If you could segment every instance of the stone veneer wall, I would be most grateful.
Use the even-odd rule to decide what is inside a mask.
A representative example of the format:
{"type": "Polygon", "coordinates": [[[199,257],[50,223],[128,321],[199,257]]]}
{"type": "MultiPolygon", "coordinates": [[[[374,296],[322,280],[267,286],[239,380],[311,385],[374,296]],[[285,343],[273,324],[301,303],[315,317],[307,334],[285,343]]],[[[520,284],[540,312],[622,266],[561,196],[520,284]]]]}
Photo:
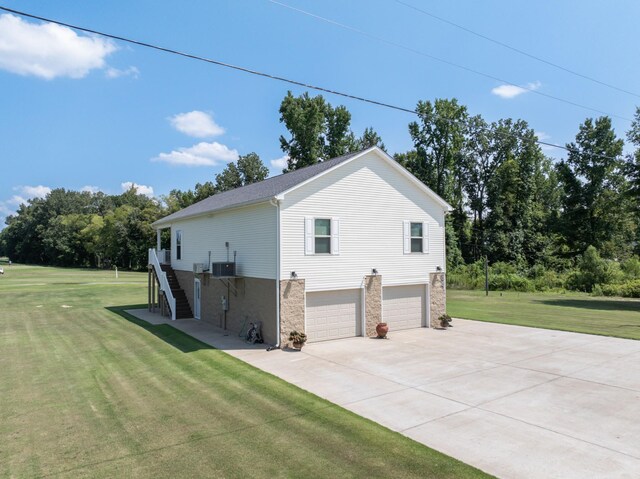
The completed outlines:
{"type": "Polygon", "coordinates": [[[280,280],[280,326],[281,330],[280,347],[283,349],[289,345],[289,335],[291,331],[305,332],[305,279],[297,279],[295,280],[280,280]]]}
{"type": "Polygon", "coordinates": [[[439,272],[437,273],[430,273],[430,319],[431,327],[440,327],[440,322],[438,318],[442,315],[446,313],[446,280],[444,272],[439,272]]]}
{"type": "Polygon", "coordinates": [[[368,337],[372,337],[377,336],[376,329],[376,325],[382,321],[382,275],[370,275],[365,277],[365,316],[366,320],[365,327],[365,335],[368,337]]]}
{"type": "Polygon", "coordinates": [[[184,290],[193,312],[194,288],[194,277],[201,280],[201,320],[218,327],[224,327],[224,312],[222,308],[221,296],[227,297],[229,308],[226,316],[226,328],[229,332],[237,335],[244,326],[244,333],[248,328],[248,322],[262,321],[262,333],[265,344],[277,344],[276,289],[276,281],[267,279],[244,277],[229,280],[231,285],[235,284],[236,294],[233,293],[233,287],[227,292],[227,287],[223,282],[207,273],[194,275],[192,272],[175,270],[180,285],[184,290]]]}

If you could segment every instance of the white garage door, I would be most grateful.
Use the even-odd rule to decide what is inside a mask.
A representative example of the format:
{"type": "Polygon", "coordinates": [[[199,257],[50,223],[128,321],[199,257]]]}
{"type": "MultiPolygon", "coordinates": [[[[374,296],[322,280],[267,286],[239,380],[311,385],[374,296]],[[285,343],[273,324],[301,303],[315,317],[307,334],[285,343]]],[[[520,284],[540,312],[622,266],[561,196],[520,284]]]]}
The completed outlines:
{"type": "Polygon", "coordinates": [[[349,337],[360,335],[361,313],[361,289],[353,290],[339,290],[320,292],[310,292],[306,294],[306,333],[310,342],[349,337]]]}
{"type": "Polygon", "coordinates": [[[383,319],[389,326],[390,331],[422,327],[425,323],[424,319],[425,291],[425,284],[420,285],[388,286],[383,288],[383,319]]]}

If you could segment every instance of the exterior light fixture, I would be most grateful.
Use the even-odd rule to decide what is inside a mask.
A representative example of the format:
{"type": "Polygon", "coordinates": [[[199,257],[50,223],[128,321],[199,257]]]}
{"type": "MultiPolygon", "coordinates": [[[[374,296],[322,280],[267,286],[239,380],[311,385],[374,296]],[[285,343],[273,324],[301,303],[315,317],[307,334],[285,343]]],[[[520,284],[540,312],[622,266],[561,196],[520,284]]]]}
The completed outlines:
{"type": "Polygon", "coordinates": [[[375,268],[372,269],[372,274],[375,276],[377,276],[378,272],[379,271],[375,268]]]}
{"type": "Polygon", "coordinates": [[[437,272],[441,272],[442,270],[441,266],[436,266],[436,270],[437,272]]]}
{"type": "Polygon", "coordinates": [[[291,279],[297,279],[297,277],[298,277],[296,272],[294,271],[292,271],[290,275],[291,279]]]}

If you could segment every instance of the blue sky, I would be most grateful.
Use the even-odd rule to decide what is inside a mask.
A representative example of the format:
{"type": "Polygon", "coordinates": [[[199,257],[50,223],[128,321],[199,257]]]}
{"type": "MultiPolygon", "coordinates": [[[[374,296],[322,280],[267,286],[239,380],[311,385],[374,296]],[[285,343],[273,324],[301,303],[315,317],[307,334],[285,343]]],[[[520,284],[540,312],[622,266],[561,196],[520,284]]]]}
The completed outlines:
{"type": "MultiPolygon", "coordinates": [[[[278,106],[288,89],[300,95],[302,88],[143,48],[86,35],[0,14],[0,221],[26,199],[45,194],[50,188],[91,189],[117,194],[132,182],[141,186],[139,191],[158,196],[209,180],[237,155],[256,151],[276,175],[282,154],[277,138],[287,132],[279,122],[278,106]]],[[[443,23],[393,0],[281,0],[285,4],[346,25],[348,29],[265,0],[168,2],[164,0],[112,1],[30,1],[0,0],[0,5],[75,24],[406,107],[413,108],[418,101],[452,96],[489,121],[510,117],[525,119],[546,141],[563,144],[573,139],[582,120],[599,114],[432,60],[428,54],[552,96],[631,119],[640,98],[599,85],[526,57],[443,23]]],[[[521,2],[498,0],[444,2],[403,0],[407,3],[522,50],[640,95],[640,43],[637,34],[640,3],[632,0],[609,2],[588,0],[521,2]]],[[[412,145],[407,129],[413,115],[324,94],[333,105],[344,104],[352,112],[352,128],[358,136],[368,126],[375,127],[391,153],[409,150],[412,145]]],[[[630,124],[622,118],[612,118],[617,134],[623,136],[630,124]]],[[[563,157],[562,151],[546,149],[547,155],[563,157]]]]}

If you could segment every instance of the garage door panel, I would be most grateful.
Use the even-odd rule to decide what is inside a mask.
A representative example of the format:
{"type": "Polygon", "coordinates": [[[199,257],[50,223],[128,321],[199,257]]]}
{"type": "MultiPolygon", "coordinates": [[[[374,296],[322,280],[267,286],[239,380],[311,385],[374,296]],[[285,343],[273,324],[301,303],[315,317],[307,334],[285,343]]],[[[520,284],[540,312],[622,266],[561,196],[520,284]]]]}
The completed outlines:
{"type": "Polygon", "coordinates": [[[388,286],[383,288],[383,313],[384,321],[389,324],[390,331],[422,327],[424,325],[425,311],[425,284],[420,285],[388,286]]]}
{"type": "Polygon", "coordinates": [[[361,303],[360,298],[361,290],[342,290],[319,292],[309,292],[306,296],[306,332],[310,342],[357,336],[359,334],[361,318],[361,303]]]}

